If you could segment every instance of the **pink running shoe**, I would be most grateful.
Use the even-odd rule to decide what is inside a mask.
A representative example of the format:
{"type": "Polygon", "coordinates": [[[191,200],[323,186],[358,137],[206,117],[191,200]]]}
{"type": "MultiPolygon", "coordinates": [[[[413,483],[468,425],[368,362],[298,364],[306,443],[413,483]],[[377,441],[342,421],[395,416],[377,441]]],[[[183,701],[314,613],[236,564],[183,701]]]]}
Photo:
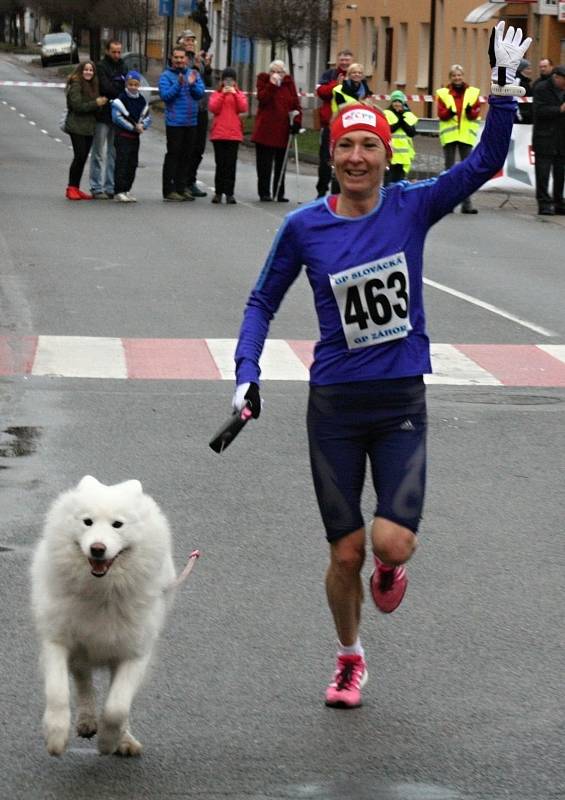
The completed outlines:
{"type": "Polygon", "coordinates": [[[384,613],[390,613],[396,609],[400,604],[405,594],[408,581],[406,570],[404,566],[395,567],[391,569],[388,568],[374,555],[375,569],[370,578],[370,588],[373,599],[378,609],[384,613]]]}
{"type": "Polygon", "coordinates": [[[367,681],[368,674],[364,658],[360,655],[354,654],[350,655],[337,655],[336,669],[332,681],[326,690],[325,697],[326,706],[341,708],[355,708],[362,705],[361,694],[361,689],[367,681]]]}

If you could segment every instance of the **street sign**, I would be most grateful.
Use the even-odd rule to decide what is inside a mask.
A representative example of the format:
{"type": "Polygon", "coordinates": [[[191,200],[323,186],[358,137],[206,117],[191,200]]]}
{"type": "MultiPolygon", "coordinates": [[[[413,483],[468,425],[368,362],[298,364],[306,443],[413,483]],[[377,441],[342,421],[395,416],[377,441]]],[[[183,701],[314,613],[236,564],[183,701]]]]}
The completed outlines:
{"type": "Polygon", "coordinates": [[[170,17],[172,13],[173,7],[173,0],[159,0],[159,8],[158,12],[159,16],[170,17]]]}
{"type": "Polygon", "coordinates": [[[195,9],[195,4],[194,0],[178,0],[176,11],[176,16],[189,16],[195,9]]]}

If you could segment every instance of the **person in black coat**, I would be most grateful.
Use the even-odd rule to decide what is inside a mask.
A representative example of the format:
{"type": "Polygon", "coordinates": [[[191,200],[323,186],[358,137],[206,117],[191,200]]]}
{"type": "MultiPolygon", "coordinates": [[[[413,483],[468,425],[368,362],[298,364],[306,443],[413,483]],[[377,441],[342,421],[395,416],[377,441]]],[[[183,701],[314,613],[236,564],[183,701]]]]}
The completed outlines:
{"type": "MultiPolygon", "coordinates": [[[[530,99],[533,95],[531,76],[531,65],[528,60],[522,59],[515,76],[519,79],[519,85],[525,89],[525,97],[530,99]]],[[[533,120],[533,108],[531,100],[530,102],[519,102],[516,118],[516,124],[532,124],[533,120]]]]}
{"type": "Polygon", "coordinates": [[[554,68],[551,78],[538,84],[534,90],[533,101],[533,137],[532,144],[535,154],[536,197],[538,204],[538,213],[544,215],[565,215],[565,202],[563,194],[565,171],[565,66],[561,65],[554,68]],[[549,179],[553,173],[553,202],[548,190],[549,179]]]}
{"type": "Polygon", "coordinates": [[[91,191],[95,199],[108,199],[113,197],[114,187],[115,154],[114,131],[111,114],[111,101],[115,99],[124,91],[125,85],[126,66],[122,58],[122,44],[116,40],[110,40],[106,45],[104,57],[96,66],[101,95],[108,99],[108,105],[99,112],[91,153],[90,174],[90,183],[91,191]]]}

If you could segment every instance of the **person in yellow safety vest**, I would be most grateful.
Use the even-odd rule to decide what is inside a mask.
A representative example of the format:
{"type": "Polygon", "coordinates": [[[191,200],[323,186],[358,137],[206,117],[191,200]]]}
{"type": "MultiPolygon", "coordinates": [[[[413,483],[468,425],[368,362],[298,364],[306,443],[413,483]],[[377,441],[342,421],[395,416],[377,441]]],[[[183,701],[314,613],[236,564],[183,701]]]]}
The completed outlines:
{"type": "Polygon", "coordinates": [[[392,156],[389,167],[385,175],[385,185],[403,180],[409,173],[415,154],[413,139],[416,133],[416,126],[419,120],[409,109],[406,96],[401,90],[394,90],[390,96],[390,105],[384,112],[392,133],[392,156]]]}
{"type": "Polygon", "coordinates": [[[357,63],[353,63],[348,67],[345,80],[340,84],[333,88],[331,104],[332,115],[335,115],[344,104],[348,104],[360,102],[373,94],[365,78],[365,74],[364,65],[357,63]]]}
{"type": "MultiPolygon", "coordinates": [[[[461,162],[469,155],[475,143],[479,128],[480,113],[479,88],[467,85],[464,80],[464,71],[461,65],[455,63],[451,68],[449,74],[449,82],[446,87],[441,88],[436,91],[437,104],[437,111],[439,119],[439,136],[444,155],[445,168],[449,169],[455,162],[457,149],[461,162]]],[[[461,212],[467,214],[475,214],[479,212],[472,206],[471,198],[466,198],[461,207],[461,212]]]]}

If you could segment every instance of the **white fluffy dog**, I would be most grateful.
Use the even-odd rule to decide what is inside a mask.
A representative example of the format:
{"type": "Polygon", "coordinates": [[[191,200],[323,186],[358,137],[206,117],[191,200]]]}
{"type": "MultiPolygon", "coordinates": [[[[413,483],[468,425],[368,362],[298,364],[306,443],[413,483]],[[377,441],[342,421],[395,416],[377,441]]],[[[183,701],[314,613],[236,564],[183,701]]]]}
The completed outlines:
{"type": "Polygon", "coordinates": [[[86,475],[74,489],[59,495],[49,510],[41,539],[35,551],[32,566],[32,606],[41,643],[46,699],[43,727],[48,753],[61,756],[68,744],[71,718],[70,707],[69,670],[75,680],[77,701],[77,735],[88,738],[96,734],[100,754],[139,755],[142,746],[127,729],[130,707],[143,678],[172,596],[175,574],[171,551],[171,535],[167,521],[154,500],[145,494],[139,481],[131,480],[109,487],[86,475]],[[109,667],[111,676],[109,693],[101,715],[97,718],[92,672],[97,667],[109,667]]]}

